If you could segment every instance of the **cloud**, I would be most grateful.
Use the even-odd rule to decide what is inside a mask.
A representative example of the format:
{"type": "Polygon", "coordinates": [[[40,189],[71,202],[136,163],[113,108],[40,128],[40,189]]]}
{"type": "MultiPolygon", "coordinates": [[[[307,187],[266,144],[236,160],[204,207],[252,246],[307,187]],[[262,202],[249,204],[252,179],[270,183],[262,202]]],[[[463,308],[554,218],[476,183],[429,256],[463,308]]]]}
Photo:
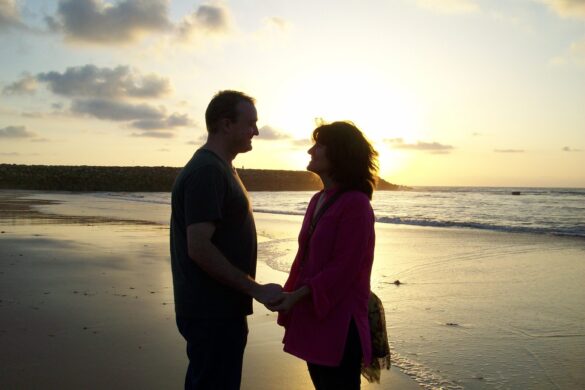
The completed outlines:
{"type": "Polygon", "coordinates": [[[130,126],[144,130],[170,129],[187,126],[194,122],[185,114],[180,114],[174,113],[168,116],[163,108],[159,108],[144,104],[132,104],[123,102],[100,99],[76,99],[72,101],[71,112],[75,114],[85,115],[104,120],[119,121],[130,122],[130,126]]]}
{"type": "Polygon", "coordinates": [[[578,149],[572,148],[568,146],[566,146],[562,148],[562,151],[567,152],[581,152],[582,150],[583,149],[578,149]]]}
{"type": "Polygon", "coordinates": [[[38,86],[37,81],[35,76],[29,74],[25,74],[21,79],[3,88],[2,93],[5,95],[31,95],[35,93],[38,86]]]}
{"type": "Polygon", "coordinates": [[[585,1],[581,0],[536,0],[546,5],[560,16],[566,18],[585,18],[585,1]]]}
{"type": "Polygon", "coordinates": [[[259,134],[258,138],[261,140],[280,140],[292,138],[287,134],[279,131],[270,126],[266,125],[259,129],[259,134]]]}
{"type": "Polygon", "coordinates": [[[229,32],[231,30],[232,22],[232,18],[228,8],[221,5],[201,5],[195,12],[187,16],[178,24],[177,29],[179,36],[183,39],[189,39],[199,33],[212,34],[220,34],[229,32]]]}
{"type": "Polygon", "coordinates": [[[7,126],[9,127],[0,128],[0,138],[17,139],[32,138],[36,136],[36,134],[26,130],[26,126],[7,126]]]}
{"type": "Polygon", "coordinates": [[[166,118],[152,119],[148,119],[138,120],[131,123],[131,126],[137,128],[145,130],[168,129],[179,127],[183,127],[188,126],[193,124],[193,121],[189,118],[187,114],[180,114],[174,113],[166,118]]]}
{"type": "Polygon", "coordinates": [[[72,104],[71,109],[73,113],[88,115],[100,119],[116,121],[147,120],[150,119],[156,120],[164,117],[162,110],[145,104],[133,104],[95,98],[97,99],[75,99],[72,104]]]}
{"type": "Polygon", "coordinates": [[[144,35],[150,33],[162,32],[172,29],[172,24],[168,18],[168,0],[121,0],[114,3],[109,3],[102,0],[60,0],[56,16],[46,18],[47,23],[52,30],[62,32],[67,40],[99,44],[123,44],[134,42],[144,35]]]}
{"type": "Polygon", "coordinates": [[[264,23],[265,23],[266,27],[270,29],[271,30],[279,30],[284,32],[288,31],[291,27],[291,26],[290,22],[286,21],[286,20],[279,17],[272,17],[265,19],[264,23]]]}
{"type": "Polygon", "coordinates": [[[15,152],[0,152],[0,156],[11,156],[9,157],[15,156],[19,156],[22,154],[15,152]]]}
{"type": "Polygon", "coordinates": [[[20,13],[17,4],[16,0],[0,0],[0,33],[6,32],[17,29],[25,29],[27,28],[20,19],[20,13]]]}
{"type": "Polygon", "coordinates": [[[145,131],[147,132],[139,133],[133,133],[132,136],[135,137],[143,137],[163,139],[173,138],[174,134],[172,133],[160,131],[145,131]]]}
{"type": "Polygon", "coordinates": [[[395,138],[393,139],[385,139],[384,142],[390,145],[395,149],[412,150],[425,151],[429,152],[433,154],[446,154],[455,148],[453,146],[441,144],[437,142],[423,142],[419,141],[415,144],[409,144],[404,142],[402,138],[395,138]]]}
{"type": "MultiPolygon", "coordinates": [[[[130,127],[146,130],[170,129],[192,125],[194,123],[187,114],[173,113],[169,116],[163,106],[157,107],[143,103],[139,104],[128,103],[126,99],[150,99],[159,98],[169,94],[171,90],[169,79],[153,74],[141,74],[138,70],[125,66],[119,66],[114,68],[100,67],[93,65],[86,65],[77,67],[69,67],[63,73],[57,72],[40,73],[35,76],[26,75],[20,80],[4,88],[4,94],[17,94],[32,93],[37,87],[39,83],[47,86],[48,90],[54,94],[71,99],[71,105],[68,113],[92,117],[103,120],[127,122],[130,127]]],[[[53,103],[52,108],[60,112],[63,108],[63,103],[53,103]]]]}
{"type": "Polygon", "coordinates": [[[84,66],[74,67],[68,67],[64,73],[55,72],[41,73],[35,77],[40,82],[46,83],[50,91],[58,95],[73,97],[121,98],[157,98],[168,94],[171,89],[169,80],[154,74],[143,75],[138,71],[127,66],[119,66],[114,68],[100,67],[88,64],[84,66]]]}
{"type": "Polygon", "coordinates": [[[526,151],[519,149],[494,149],[494,152],[499,153],[523,153],[526,151]]]}
{"type": "Polygon", "coordinates": [[[313,143],[311,139],[296,139],[290,141],[294,148],[307,149],[311,147],[313,143]]]}
{"type": "Polygon", "coordinates": [[[473,0],[417,0],[416,2],[419,7],[425,9],[435,12],[439,13],[448,14],[465,14],[478,12],[480,9],[479,5],[473,0]]]}
{"type": "Polygon", "coordinates": [[[585,66],[585,39],[581,39],[583,40],[573,42],[568,49],[563,55],[554,58],[550,61],[554,65],[566,65],[585,66]]]}

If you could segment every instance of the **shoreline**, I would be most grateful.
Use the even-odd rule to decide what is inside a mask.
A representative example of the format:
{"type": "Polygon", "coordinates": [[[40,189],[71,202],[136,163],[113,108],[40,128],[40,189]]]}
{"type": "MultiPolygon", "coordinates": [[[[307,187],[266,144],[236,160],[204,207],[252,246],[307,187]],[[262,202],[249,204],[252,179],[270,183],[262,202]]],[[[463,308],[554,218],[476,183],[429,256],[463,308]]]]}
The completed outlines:
{"type": "MultiPolygon", "coordinates": [[[[0,343],[3,353],[0,358],[4,373],[0,379],[0,387],[13,388],[47,387],[70,388],[181,388],[187,361],[184,351],[184,342],[175,327],[170,269],[168,262],[168,227],[142,221],[119,220],[84,216],[76,217],[42,213],[32,206],[52,203],[38,200],[18,199],[18,194],[3,191],[0,197],[0,242],[0,311],[4,320],[0,329],[0,343]]],[[[253,315],[249,317],[250,332],[244,362],[242,389],[311,389],[310,380],[304,362],[283,352],[281,342],[283,331],[276,323],[276,315],[255,302],[253,315]]],[[[383,372],[381,385],[371,385],[362,380],[362,388],[386,388],[419,389],[414,380],[393,367],[389,372],[383,372]]],[[[258,261],[258,280],[283,282],[286,274],[258,261]]]]}

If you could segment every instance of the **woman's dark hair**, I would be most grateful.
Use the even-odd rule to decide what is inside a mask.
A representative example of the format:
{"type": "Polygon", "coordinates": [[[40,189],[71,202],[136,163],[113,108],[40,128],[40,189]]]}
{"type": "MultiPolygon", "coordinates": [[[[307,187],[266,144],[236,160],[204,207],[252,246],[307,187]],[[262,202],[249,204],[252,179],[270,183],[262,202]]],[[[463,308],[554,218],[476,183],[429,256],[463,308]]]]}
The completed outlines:
{"type": "Polygon", "coordinates": [[[221,119],[228,119],[234,123],[237,119],[239,114],[238,105],[241,102],[248,102],[253,105],[255,101],[253,98],[239,91],[225,90],[217,93],[210,102],[205,113],[206,126],[209,133],[214,133],[217,131],[216,126],[217,122],[221,119]]]}
{"type": "Polygon", "coordinates": [[[353,123],[344,121],[339,121],[328,124],[321,125],[314,130],[312,136],[313,141],[322,145],[326,146],[326,156],[331,165],[331,178],[340,185],[342,190],[357,190],[363,192],[371,199],[377,183],[378,162],[377,158],[378,154],[371,144],[353,123]]]}

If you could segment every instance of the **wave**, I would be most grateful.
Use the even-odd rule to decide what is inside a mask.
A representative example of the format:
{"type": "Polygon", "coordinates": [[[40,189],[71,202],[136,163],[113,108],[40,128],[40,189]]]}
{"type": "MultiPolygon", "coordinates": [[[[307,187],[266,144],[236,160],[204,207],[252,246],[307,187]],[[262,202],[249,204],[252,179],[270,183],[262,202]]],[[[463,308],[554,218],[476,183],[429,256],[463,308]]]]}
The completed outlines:
{"type": "MultiPolygon", "coordinates": [[[[544,226],[533,224],[527,219],[523,217],[518,219],[516,214],[502,216],[508,219],[517,220],[518,224],[507,225],[494,223],[490,221],[475,221],[470,218],[457,221],[450,220],[446,214],[441,218],[420,218],[396,217],[384,215],[384,205],[380,205],[381,209],[375,209],[378,214],[377,222],[387,224],[447,228],[464,228],[514,233],[544,234],[549,235],[585,238],[585,225],[573,218],[563,223],[558,217],[554,218],[539,218],[539,221],[544,222],[544,226]],[[554,222],[556,218],[558,222],[554,222]]],[[[170,205],[171,197],[169,192],[148,193],[118,192],[96,192],[91,195],[100,198],[106,198],[128,202],[134,202],[146,204],[170,205]]],[[[303,216],[306,208],[306,203],[299,207],[296,203],[292,205],[287,205],[278,209],[268,205],[264,199],[263,204],[253,210],[257,213],[265,213],[283,215],[303,216]]],[[[540,193],[547,191],[581,196],[585,193],[584,189],[553,189],[547,190],[539,189],[540,193]]],[[[565,215],[573,203],[564,204],[561,202],[565,215]]],[[[578,206],[571,215],[576,215],[583,210],[578,206]]],[[[470,192],[482,190],[477,188],[466,189],[470,192]]],[[[504,190],[509,191],[510,189],[496,188],[491,191],[504,190]]],[[[274,199],[270,204],[278,204],[278,199],[274,199]]],[[[527,194],[531,189],[520,189],[527,194]]],[[[416,204],[411,208],[416,212],[416,204]]],[[[432,195],[429,193],[424,196],[432,195]]],[[[466,188],[457,188],[463,190],[466,188]]]]}
{"type": "Polygon", "coordinates": [[[281,210],[261,209],[254,209],[253,211],[256,213],[265,213],[272,214],[287,215],[291,215],[304,216],[305,212],[303,211],[289,211],[281,210]]]}
{"type": "Polygon", "coordinates": [[[518,192],[521,195],[546,196],[555,195],[560,195],[564,196],[569,195],[579,196],[581,197],[585,196],[585,188],[549,188],[527,187],[439,187],[441,186],[431,187],[422,186],[418,187],[413,187],[411,192],[420,193],[428,192],[431,197],[435,196],[436,193],[459,194],[463,193],[478,194],[501,195],[510,195],[514,192],[518,192]]]}
{"type": "Polygon", "coordinates": [[[395,217],[380,217],[375,220],[380,223],[429,227],[462,228],[467,228],[505,232],[512,233],[522,233],[545,234],[564,236],[585,237],[585,229],[582,227],[559,229],[546,228],[542,227],[508,226],[475,222],[449,221],[443,221],[423,219],[415,219],[395,217]]]}
{"type": "MultiPolygon", "coordinates": [[[[377,217],[375,222],[379,223],[428,227],[455,228],[466,228],[495,231],[511,233],[520,233],[543,234],[573,237],[585,237],[585,228],[581,227],[575,228],[556,229],[537,227],[530,227],[508,226],[475,222],[447,221],[443,221],[424,219],[418,219],[394,217],[377,217]]],[[[297,215],[302,216],[305,212],[294,212],[281,210],[263,209],[255,209],[254,213],[264,213],[284,215],[297,215]]]]}

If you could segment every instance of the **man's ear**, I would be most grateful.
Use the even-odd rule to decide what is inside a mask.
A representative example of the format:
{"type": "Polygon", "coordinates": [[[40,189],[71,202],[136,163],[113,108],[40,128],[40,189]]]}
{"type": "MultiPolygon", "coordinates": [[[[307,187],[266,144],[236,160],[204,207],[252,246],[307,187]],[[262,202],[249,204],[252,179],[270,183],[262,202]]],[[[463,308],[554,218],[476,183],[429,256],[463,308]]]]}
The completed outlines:
{"type": "Polygon", "coordinates": [[[229,130],[232,124],[231,120],[227,118],[222,118],[224,119],[220,119],[219,123],[221,132],[222,131],[229,130]]]}

